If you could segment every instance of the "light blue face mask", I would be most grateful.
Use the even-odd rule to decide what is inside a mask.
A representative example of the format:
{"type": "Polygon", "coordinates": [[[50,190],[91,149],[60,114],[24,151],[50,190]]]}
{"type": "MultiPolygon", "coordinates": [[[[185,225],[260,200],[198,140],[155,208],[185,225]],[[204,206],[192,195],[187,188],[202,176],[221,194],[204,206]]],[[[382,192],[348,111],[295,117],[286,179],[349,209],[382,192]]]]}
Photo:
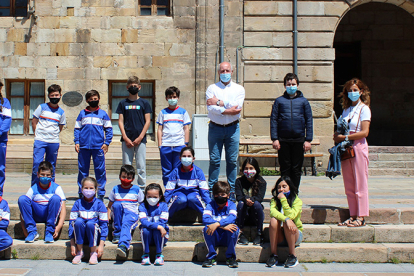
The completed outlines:
{"type": "Polygon", "coordinates": [[[39,177],[39,180],[41,184],[46,185],[50,183],[52,179],[53,178],[47,177],[39,177]]]}
{"type": "Polygon", "coordinates": [[[290,95],[291,95],[295,94],[297,90],[297,86],[295,85],[293,86],[286,86],[286,92],[290,95]]]}
{"type": "Polygon", "coordinates": [[[220,74],[220,80],[224,83],[226,83],[230,81],[231,79],[231,74],[229,73],[223,73],[225,74],[220,74]]]}
{"type": "Polygon", "coordinates": [[[360,91],[350,91],[352,92],[348,92],[348,98],[353,102],[357,101],[359,99],[360,95],[360,93],[359,95],[360,91]]]}
{"type": "Polygon", "coordinates": [[[168,99],[168,101],[169,105],[173,106],[177,105],[178,99],[168,99]]]}
{"type": "Polygon", "coordinates": [[[284,192],[284,194],[286,198],[289,197],[290,193],[290,191],[288,192],[284,192]]]}
{"type": "Polygon", "coordinates": [[[182,157],[181,160],[182,165],[185,166],[186,166],[186,167],[191,165],[193,161],[193,158],[191,157],[182,157]]]}

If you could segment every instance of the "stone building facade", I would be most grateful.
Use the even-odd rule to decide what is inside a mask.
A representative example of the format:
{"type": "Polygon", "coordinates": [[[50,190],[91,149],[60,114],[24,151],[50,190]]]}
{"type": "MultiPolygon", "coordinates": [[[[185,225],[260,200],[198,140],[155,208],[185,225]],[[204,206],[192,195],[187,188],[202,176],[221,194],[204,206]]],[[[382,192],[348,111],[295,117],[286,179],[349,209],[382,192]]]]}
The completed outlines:
{"type": "MultiPolygon", "coordinates": [[[[132,74],[148,83],[155,116],[166,106],[164,90],[173,85],[181,89],[180,105],[187,109],[191,115],[206,113],[205,92],[208,85],[219,79],[216,74],[219,33],[219,0],[169,0],[169,15],[141,15],[141,0],[32,0],[27,4],[32,12],[26,17],[0,17],[0,77],[6,84],[7,95],[10,95],[12,81],[44,82],[45,88],[54,83],[61,85],[64,93],[75,90],[83,95],[92,88],[101,92],[101,108],[115,114],[114,83],[123,82],[132,74]]],[[[326,153],[331,146],[334,124],[332,112],[338,101],[335,97],[345,79],[357,76],[365,80],[372,89],[372,108],[375,119],[372,124],[373,142],[377,145],[413,145],[412,140],[400,138],[414,133],[413,110],[406,103],[413,99],[413,63],[414,31],[413,24],[414,2],[410,0],[382,0],[375,2],[362,0],[330,1],[298,1],[298,69],[301,90],[310,101],[314,116],[314,134],[321,142],[316,151],[326,153]],[[396,91],[398,95],[391,95],[389,91],[396,91]],[[389,130],[394,130],[397,134],[391,135],[389,130]]],[[[241,135],[246,138],[269,137],[269,117],[273,100],[283,93],[283,76],[293,70],[292,1],[257,1],[225,0],[225,59],[231,62],[235,68],[233,79],[237,76],[246,89],[246,98],[241,121],[241,135]],[[240,55],[236,62],[236,50],[240,55]]],[[[63,144],[73,143],[73,128],[77,114],[86,105],[84,100],[80,105],[71,107],[61,104],[67,115],[67,126],[61,135],[63,144]]],[[[36,97],[25,87],[24,102],[15,95],[14,104],[15,113],[30,120],[30,101],[36,97]]],[[[326,155],[321,161],[326,165],[326,155]]],[[[17,134],[11,137],[22,137],[17,134]]]]}

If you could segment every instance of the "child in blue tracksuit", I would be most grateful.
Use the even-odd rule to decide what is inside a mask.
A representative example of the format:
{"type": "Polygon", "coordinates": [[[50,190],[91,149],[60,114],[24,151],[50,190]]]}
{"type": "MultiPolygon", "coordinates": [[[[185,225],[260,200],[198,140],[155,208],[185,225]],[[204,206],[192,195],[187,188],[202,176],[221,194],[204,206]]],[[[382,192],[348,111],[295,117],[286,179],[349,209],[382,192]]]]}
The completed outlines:
{"type": "Polygon", "coordinates": [[[189,125],[191,122],[188,112],[177,105],[180,95],[180,90],[174,86],[168,87],[165,92],[165,96],[169,106],[161,111],[160,112],[157,119],[158,129],[157,135],[163,176],[163,183],[166,187],[170,175],[175,168],[179,166],[180,162],[180,151],[188,144],[189,138],[189,125]]]}
{"type": "Polygon", "coordinates": [[[2,82],[0,82],[0,196],[4,195],[3,194],[3,188],[5,181],[6,156],[7,143],[8,139],[8,132],[10,128],[12,120],[11,113],[11,107],[10,103],[7,99],[2,97],[1,91],[3,86],[4,86],[2,82]]]}
{"type": "Polygon", "coordinates": [[[144,194],[138,185],[133,185],[132,183],[135,177],[135,170],[133,166],[129,165],[123,165],[121,168],[119,178],[122,184],[114,186],[109,196],[108,213],[112,217],[114,230],[112,243],[118,244],[117,255],[121,257],[126,257],[130,244],[132,232],[138,224],[138,206],[144,199],[144,194]]]}
{"type": "Polygon", "coordinates": [[[108,232],[108,217],[107,210],[103,202],[95,198],[98,185],[97,181],[91,177],[87,177],[82,180],[82,191],[83,197],[75,202],[71,210],[69,228],[69,236],[71,240],[71,253],[74,257],[72,261],[73,264],[80,264],[83,256],[83,247],[84,243],[87,243],[91,249],[89,264],[94,265],[98,263],[98,258],[102,256],[105,242],[108,232]]]}
{"type": "MultiPolygon", "coordinates": [[[[39,105],[33,114],[32,125],[33,131],[35,134],[33,150],[32,186],[38,182],[37,174],[38,166],[44,159],[52,164],[55,171],[59,147],[60,146],[59,135],[61,131],[66,123],[66,118],[63,109],[59,107],[58,103],[61,97],[61,86],[54,84],[48,87],[48,95],[50,102],[39,105]]],[[[55,181],[55,174],[52,175],[52,180],[55,181]]]]}
{"type": "Polygon", "coordinates": [[[169,228],[167,223],[169,218],[168,207],[164,199],[163,193],[160,184],[152,183],[145,188],[145,198],[139,207],[139,219],[141,223],[139,227],[141,231],[141,240],[144,253],[142,257],[141,265],[149,265],[151,264],[149,256],[150,250],[149,245],[155,245],[156,249],[156,257],[154,265],[164,265],[164,257],[162,254],[163,247],[167,242],[169,235],[169,228]]]}
{"type": "Polygon", "coordinates": [[[223,246],[227,247],[226,256],[226,264],[232,268],[237,268],[238,264],[236,261],[236,254],[235,249],[238,239],[239,233],[239,229],[236,224],[237,214],[236,204],[229,200],[230,190],[230,186],[227,182],[219,181],[212,188],[214,199],[210,204],[208,204],[203,214],[203,223],[205,226],[203,231],[204,237],[208,250],[208,254],[202,266],[205,267],[210,267],[216,264],[216,259],[217,253],[214,247],[223,246]]]}
{"type": "Polygon", "coordinates": [[[189,207],[196,210],[202,214],[206,204],[210,203],[209,188],[202,170],[192,163],[195,159],[194,154],[194,150],[190,147],[185,147],[180,151],[181,165],[174,169],[170,175],[165,192],[165,199],[169,206],[169,214],[171,218],[176,211],[189,207]]]}
{"type": "Polygon", "coordinates": [[[9,224],[10,218],[10,210],[8,204],[9,203],[0,196],[0,252],[7,249],[8,248],[13,244],[13,239],[9,236],[7,232],[7,228],[9,224]]]}
{"type": "Polygon", "coordinates": [[[52,181],[53,167],[50,162],[44,161],[39,164],[38,173],[39,182],[35,185],[31,186],[26,195],[20,196],[18,200],[19,209],[24,223],[23,231],[28,234],[25,240],[26,243],[32,243],[39,238],[37,231],[36,223],[46,223],[45,239],[44,240],[45,243],[53,243],[55,238],[57,238],[62,227],[66,216],[66,199],[61,186],[52,181]],[[59,221],[57,225],[56,224],[58,217],[59,221]]]}
{"type": "Polygon", "coordinates": [[[99,102],[100,96],[98,91],[94,90],[91,90],[86,93],[85,98],[89,105],[87,108],[81,111],[77,118],[74,133],[75,150],[78,154],[78,160],[79,172],[78,176],[79,196],[81,197],[81,180],[89,175],[90,161],[92,155],[96,179],[98,183],[98,198],[103,200],[105,193],[106,178],[105,161],[105,154],[107,153],[109,144],[111,143],[113,134],[111,120],[105,111],[99,108],[99,102]]]}

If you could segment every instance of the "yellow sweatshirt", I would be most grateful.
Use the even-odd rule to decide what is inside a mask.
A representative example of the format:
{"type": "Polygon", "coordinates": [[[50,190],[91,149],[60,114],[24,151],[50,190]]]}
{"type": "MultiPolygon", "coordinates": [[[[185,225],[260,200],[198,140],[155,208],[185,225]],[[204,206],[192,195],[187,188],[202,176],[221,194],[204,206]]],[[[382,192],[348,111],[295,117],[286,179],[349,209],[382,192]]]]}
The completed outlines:
{"type": "Polygon", "coordinates": [[[300,219],[301,218],[302,206],[302,200],[297,197],[296,198],[292,203],[292,207],[290,207],[288,203],[286,198],[284,198],[280,199],[283,210],[283,215],[278,209],[277,211],[277,207],[276,200],[273,198],[271,199],[270,204],[270,217],[273,217],[280,221],[284,222],[286,218],[290,218],[295,224],[297,228],[301,231],[303,231],[303,228],[302,223],[300,219]]]}

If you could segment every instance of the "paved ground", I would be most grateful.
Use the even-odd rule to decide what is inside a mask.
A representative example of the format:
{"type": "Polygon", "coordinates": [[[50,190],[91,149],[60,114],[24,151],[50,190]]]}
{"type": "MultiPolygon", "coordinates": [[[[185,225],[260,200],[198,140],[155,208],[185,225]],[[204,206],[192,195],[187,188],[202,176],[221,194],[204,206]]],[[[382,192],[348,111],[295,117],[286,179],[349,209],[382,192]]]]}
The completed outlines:
{"type": "MultiPolygon", "coordinates": [[[[414,207],[414,191],[413,187],[414,181],[414,177],[377,176],[369,177],[369,188],[370,208],[393,208],[414,207]]],[[[303,176],[300,188],[300,197],[303,201],[304,207],[309,206],[324,206],[347,207],[342,178],[338,177],[333,180],[323,176],[303,176]]],[[[30,184],[30,175],[25,173],[7,173],[6,183],[4,189],[4,198],[11,204],[16,204],[19,196],[26,193],[30,184]]],[[[76,183],[77,175],[70,175],[58,174],[55,181],[62,186],[70,204],[77,199],[77,185],[76,183]]],[[[271,198],[271,191],[278,177],[276,176],[266,176],[265,178],[268,184],[266,196],[267,200],[271,198]]],[[[107,197],[113,186],[119,184],[118,175],[107,175],[108,181],[106,191],[107,197]]],[[[161,176],[149,176],[146,183],[162,183],[161,176]]]]}
{"type": "Polygon", "coordinates": [[[364,264],[332,263],[328,264],[306,263],[300,264],[294,268],[286,269],[281,266],[270,268],[266,268],[264,264],[252,263],[240,263],[239,268],[235,269],[231,269],[226,266],[220,264],[211,268],[202,268],[200,263],[183,262],[168,262],[162,267],[154,267],[153,265],[146,267],[134,262],[117,263],[112,261],[104,261],[95,266],[91,266],[85,263],[76,266],[67,261],[23,260],[11,260],[7,261],[0,261],[0,275],[97,275],[155,275],[159,276],[168,275],[192,275],[202,276],[227,275],[250,276],[254,273],[255,276],[270,276],[274,275],[289,276],[326,276],[330,275],[335,276],[345,275],[360,276],[364,275],[369,276],[401,276],[414,275],[414,264],[364,264]]]}

